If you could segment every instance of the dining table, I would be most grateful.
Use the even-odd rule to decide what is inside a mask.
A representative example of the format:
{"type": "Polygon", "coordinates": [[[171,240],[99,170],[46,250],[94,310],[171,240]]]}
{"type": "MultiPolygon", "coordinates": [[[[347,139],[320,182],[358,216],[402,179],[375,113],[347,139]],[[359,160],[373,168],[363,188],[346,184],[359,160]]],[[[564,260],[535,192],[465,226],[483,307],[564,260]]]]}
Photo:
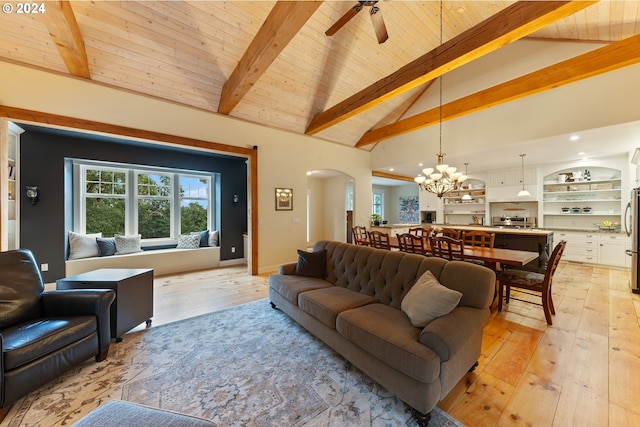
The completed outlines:
{"type": "MultiPolygon", "coordinates": [[[[526,251],[503,248],[496,248],[478,247],[464,246],[463,252],[465,260],[476,260],[483,261],[489,265],[493,265],[496,271],[502,271],[502,265],[516,266],[521,267],[539,258],[539,252],[526,251]]],[[[394,250],[399,248],[397,236],[390,236],[390,245],[394,250]]],[[[423,239],[425,250],[430,251],[428,239],[423,239]]]]}

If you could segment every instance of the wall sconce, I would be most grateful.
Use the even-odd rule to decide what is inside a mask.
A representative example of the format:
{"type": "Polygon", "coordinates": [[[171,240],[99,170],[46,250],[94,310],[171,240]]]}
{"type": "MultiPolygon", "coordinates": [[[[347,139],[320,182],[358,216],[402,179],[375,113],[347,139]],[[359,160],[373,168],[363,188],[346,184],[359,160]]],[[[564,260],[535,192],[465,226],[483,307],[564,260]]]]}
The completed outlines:
{"type": "Polygon", "coordinates": [[[233,204],[236,205],[239,201],[239,195],[235,194],[233,196],[233,204]]]}
{"type": "Polygon", "coordinates": [[[26,196],[30,201],[32,205],[34,205],[38,202],[39,198],[38,187],[36,186],[26,186],[26,196]]]}

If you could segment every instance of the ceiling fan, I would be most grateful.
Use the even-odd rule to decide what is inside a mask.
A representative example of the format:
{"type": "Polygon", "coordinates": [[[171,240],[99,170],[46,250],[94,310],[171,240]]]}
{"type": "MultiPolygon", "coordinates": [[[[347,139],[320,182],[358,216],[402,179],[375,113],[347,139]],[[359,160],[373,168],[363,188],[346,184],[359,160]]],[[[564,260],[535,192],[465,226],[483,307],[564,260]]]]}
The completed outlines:
{"type": "Polygon", "coordinates": [[[388,38],[388,36],[380,8],[376,5],[379,1],[364,1],[360,0],[357,4],[350,9],[324,33],[328,36],[332,36],[366,6],[370,7],[370,11],[369,11],[376,36],[379,44],[384,43],[388,38]]]}

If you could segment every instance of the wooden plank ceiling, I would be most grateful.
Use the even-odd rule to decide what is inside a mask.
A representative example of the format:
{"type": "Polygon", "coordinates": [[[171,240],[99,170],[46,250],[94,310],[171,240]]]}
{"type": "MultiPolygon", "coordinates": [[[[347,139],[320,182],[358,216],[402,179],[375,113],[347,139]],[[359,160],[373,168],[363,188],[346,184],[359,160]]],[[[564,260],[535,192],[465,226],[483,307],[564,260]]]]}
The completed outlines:
{"type": "MultiPolygon", "coordinates": [[[[573,80],[623,66],[637,60],[640,26],[640,1],[443,1],[442,37],[440,33],[440,2],[433,2],[388,0],[379,2],[390,39],[378,45],[366,8],[330,38],[323,33],[358,2],[328,1],[280,2],[250,1],[107,1],[45,1],[46,13],[34,14],[3,13],[0,17],[0,60],[81,77],[107,85],[289,131],[312,135],[343,144],[371,149],[373,143],[435,123],[432,111],[401,120],[401,116],[436,77],[522,37],[555,40],[593,41],[611,43],[611,49],[602,52],[597,64],[576,69],[576,62],[559,64],[552,70],[560,75],[564,69],[571,71],[573,80]]],[[[532,69],[530,75],[508,85],[504,97],[498,100],[474,93],[454,114],[466,114],[520,96],[524,96],[570,80],[549,81],[532,69]]]]}

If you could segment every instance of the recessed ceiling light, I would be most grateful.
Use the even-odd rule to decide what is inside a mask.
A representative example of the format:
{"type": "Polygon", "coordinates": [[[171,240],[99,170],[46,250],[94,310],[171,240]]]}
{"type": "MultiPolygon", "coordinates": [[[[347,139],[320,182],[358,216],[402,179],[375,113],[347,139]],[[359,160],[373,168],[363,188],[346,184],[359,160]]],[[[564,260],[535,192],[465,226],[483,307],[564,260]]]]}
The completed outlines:
{"type": "Polygon", "coordinates": [[[307,171],[306,174],[308,176],[312,175],[313,171],[307,171]]]}
{"type": "Polygon", "coordinates": [[[581,156],[583,156],[587,153],[583,152],[580,152],[576,155],[581,156]]]}
{"type": "Polygon", "coordinates": [[[389,171],[393,172],[394,170],[394,168],[389,168],[389,171]]]}
{"type": "Polygon", "coordinates": [[[576,141],[580,139],[581,138],[577,135],[573,135],[570,137],[570,141],[576,141]]]}
{"type": "Polygon", "coordinates": [[[423,166],[423,163],[419,163],[418,166],[421,167],[423,166]]]}

